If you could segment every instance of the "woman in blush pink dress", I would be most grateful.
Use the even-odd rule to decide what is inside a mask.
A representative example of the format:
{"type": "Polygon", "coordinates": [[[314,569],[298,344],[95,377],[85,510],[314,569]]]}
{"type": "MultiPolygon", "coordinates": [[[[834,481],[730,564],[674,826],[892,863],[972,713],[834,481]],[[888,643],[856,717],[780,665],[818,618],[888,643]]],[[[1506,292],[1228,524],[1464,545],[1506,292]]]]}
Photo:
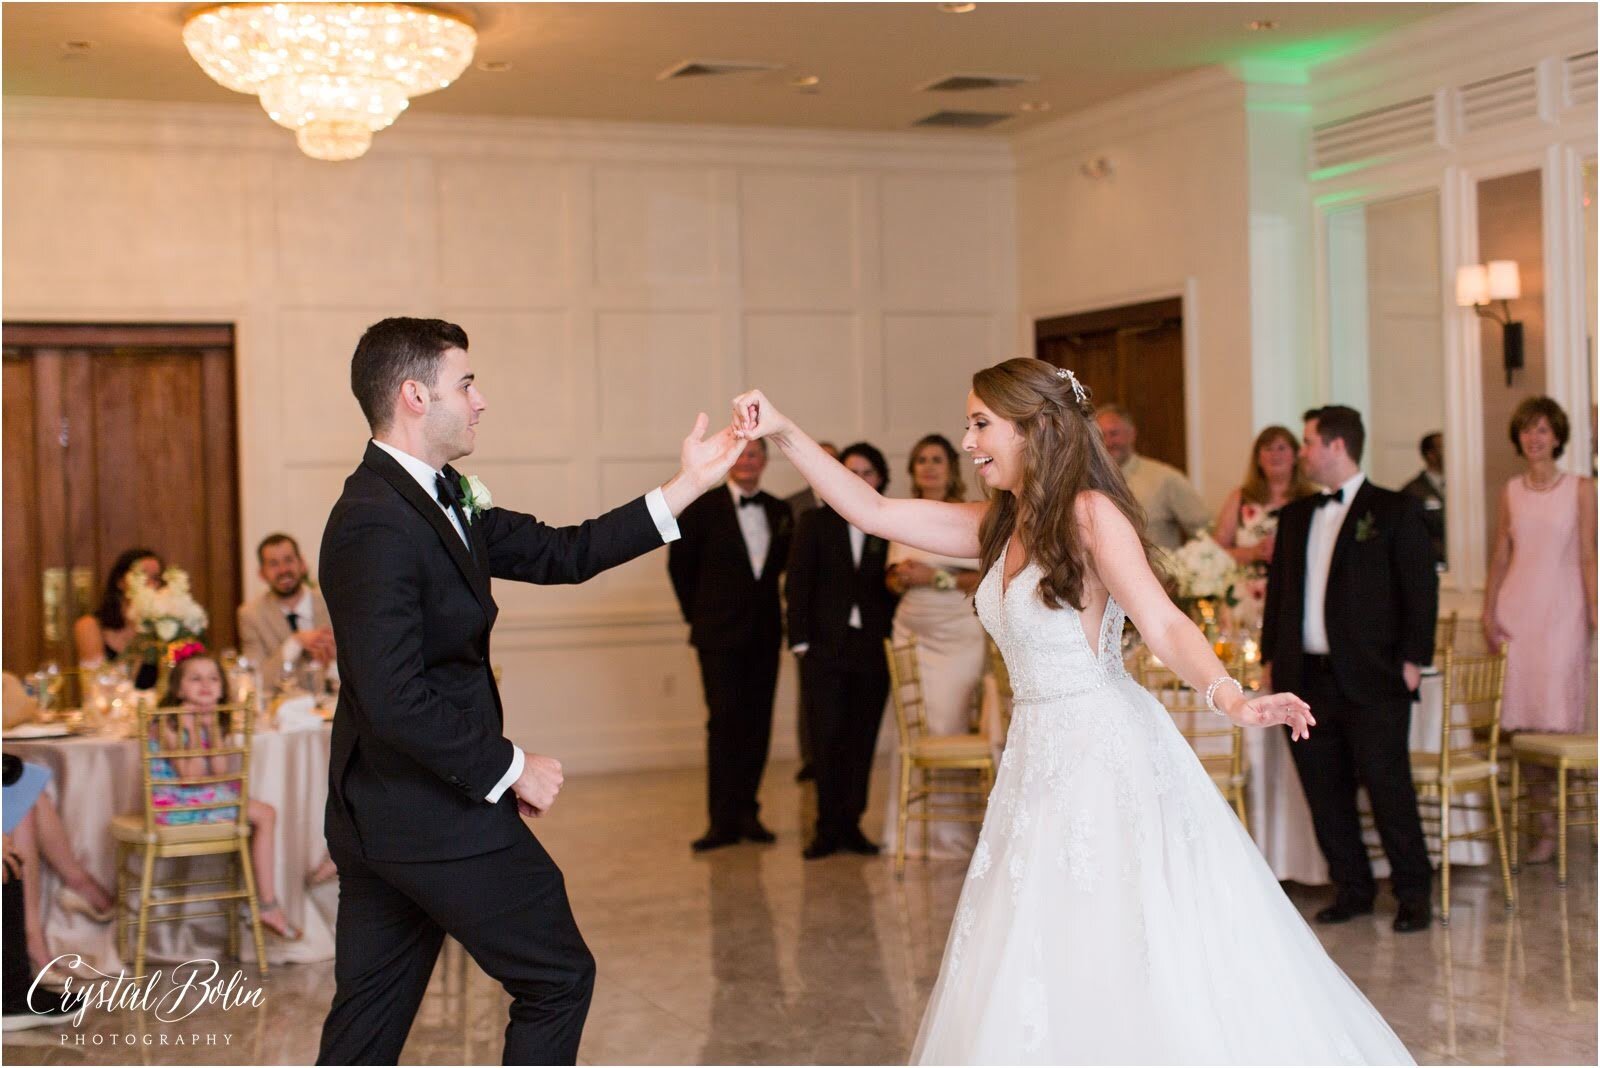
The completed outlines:
{"type": "MultiPolygon", "coordinates": [[[[1556,466],[1570,436],[1567,415],[1555,401],[1543,396],[1527,399],[1515,411],[1510,422],[1510,440],[1527,465],[1524,473],[1507,482],[1500,499],[1498,524],[1482,613],[1485,637],[1491,647],[1508,649],[1502,722],[1506,730],[1575,733],[1585,730],[1588,709],[1589,657],[1596,620],[1596,494],[1593,480],[1560,471],[1556,466]]],[[[1528,854],[1529,863],[1549,860],[1557,848],[1553,818],[1547,812],[1541,839],[1528,854]]],[[[1548,782],[1533,787],[1548,797],[1548,782]]]]}

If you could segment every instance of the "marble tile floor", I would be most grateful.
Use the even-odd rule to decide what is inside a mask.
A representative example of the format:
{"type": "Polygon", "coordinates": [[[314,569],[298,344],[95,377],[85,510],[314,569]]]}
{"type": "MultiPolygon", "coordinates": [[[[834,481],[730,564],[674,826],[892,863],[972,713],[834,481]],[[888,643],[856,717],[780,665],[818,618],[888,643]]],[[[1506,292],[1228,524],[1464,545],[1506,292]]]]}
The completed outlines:
{"type": "MultiPolygon", "coordinates": [[[[799,856],[812,795],[793,783],[794,765],[779,763],[768,773],[763,817],[780,838],[773,846],[742,845],[696,858],[687,844],[703,830],[703,778],[694,770],[574,777],[552,815],[535,829],[565,870],[577,917],[601,969],[580,1059],[591,1064],[898,1064],[906,1060],[937,968],[965,869],[961,862],[910,862],[904,881],[894,880],[888,860],[843,855],[807,864],[799,856]]],[[[1393,906],[1382,902],[1376,916],[1318,932],[1337,961],[1382,1011],[1421,1063],[1596,1064],[1596,853],[1582,831],[1574,840],[1573,882],[1564,893],[1556,889],[1553,865],[1525,868],[1519,878],[1522,907],[1508,918],[1489,869],[1456,869],[1452,924],[1420,935],[1397,936],[1389,929],[1393,906]]],[[[162,1024],[138,1012],[91,1013],[83,1026],[7,1034],[1,1053],[12,1064],[292,1064],[312,1061],[334,978],[329,964],[274,968],[262,1008],[204,1009],[180,1023],[162,1024]],[[175,1045],[195,1033],[228,1045],[175,1045]]],[[[401,1063],[499,1063],[507,998],[453,943],[448,943],[401,1063]]],[[[1325,891],[1291,886],[1290,894],[1307,916],[1325,901],[1325,891]]],[[[866,828],[875,838],[883,796],[881,767],[866,828]]]]}

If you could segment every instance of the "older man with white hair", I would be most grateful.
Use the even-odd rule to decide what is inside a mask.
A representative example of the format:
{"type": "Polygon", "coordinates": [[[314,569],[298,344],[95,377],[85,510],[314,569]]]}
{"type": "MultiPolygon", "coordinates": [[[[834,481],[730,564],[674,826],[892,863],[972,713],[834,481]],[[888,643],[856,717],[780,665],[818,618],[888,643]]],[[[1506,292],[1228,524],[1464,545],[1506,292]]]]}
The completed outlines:
{"type": "Polygon", "coordinates": [[[1210,523],[1210,514],[1203,500],[1182,471],[1162,462],[1136,453],[1137,428],[1129,411],[1116,403],[1097,406],[1095,420],[1108,451],[1121,468],[1131,490],[1146,514],[1146,533],[1155,544],[1165,550],[1175,550],[1210,523]]]}

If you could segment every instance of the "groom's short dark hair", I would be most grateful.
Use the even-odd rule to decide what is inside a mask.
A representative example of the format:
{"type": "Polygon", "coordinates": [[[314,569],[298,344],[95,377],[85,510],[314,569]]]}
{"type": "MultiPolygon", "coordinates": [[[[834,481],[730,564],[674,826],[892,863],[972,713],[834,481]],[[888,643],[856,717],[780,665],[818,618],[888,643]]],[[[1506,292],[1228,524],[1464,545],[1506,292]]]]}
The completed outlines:
{"type": "Polygon", "coordinates": [[[403,381],[414,380],[432,384],[436,381],[440,356],[451,348],[468,349],[468,337],[460,326],[442,320],[392,316],[369,326],[356,346],[351,365],[351,388],[373,432],[377,433],[387,429],[392,419],[396,395],[403,381]]]}
{"type": "Polygon", "coordinates": [[[1318,435],[1324,443],[1336,439],[1344,443],[1346,453],[1352,462],[1359,464],[1364,450],[1365,431],[1360,413],[1351,407],[1340,405],[1330,405],[1305,411],[1303,419],[1307,421],[1316,420],[1318,435]]]}

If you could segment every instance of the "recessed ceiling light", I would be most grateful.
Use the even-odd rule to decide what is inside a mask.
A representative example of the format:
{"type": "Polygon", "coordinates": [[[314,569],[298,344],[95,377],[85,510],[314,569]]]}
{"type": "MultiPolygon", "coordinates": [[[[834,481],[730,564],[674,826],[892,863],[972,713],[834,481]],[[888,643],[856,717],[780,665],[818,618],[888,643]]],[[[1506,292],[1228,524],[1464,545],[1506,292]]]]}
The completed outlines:
{"type": "Polygon", "coordinates": [[[480,60],[475,65],[476,68],[482,71],[493,73],[499,73],[508,71],[512,69],[513,65],[512,61],[502,60],[480,60]]]}
{"type": "Polygon", "coordinates": [[[970,13],[976,9],[976,3],[972,2],[944,2],[937,5],[940,11],[945,13],[956,14],[970,13]]]}
{"type": "Polygon", "coordinates": [[[821,80],[819,76],[812,74],[808,74],[792,78],[789,82],[790,85],[798,89],[811,88],[818,86],[821,80]]]}
{"type": "Polygon", "coordinates": [[[1278,24],[1275,20],[1267,19],[1260,19],[1256,20],[1252,20],[1246,23],[1247,28],[1252,31],[1270,31],[1278,29],[1278,24]]]}
{"type": "Polygon", "coordinates": [[[1046,101],[1024,101],[1019,106],[1019,110],[1026,112],[1042,112],[1050,110],[1052,106],[1050,102],[1046,101]]]}

